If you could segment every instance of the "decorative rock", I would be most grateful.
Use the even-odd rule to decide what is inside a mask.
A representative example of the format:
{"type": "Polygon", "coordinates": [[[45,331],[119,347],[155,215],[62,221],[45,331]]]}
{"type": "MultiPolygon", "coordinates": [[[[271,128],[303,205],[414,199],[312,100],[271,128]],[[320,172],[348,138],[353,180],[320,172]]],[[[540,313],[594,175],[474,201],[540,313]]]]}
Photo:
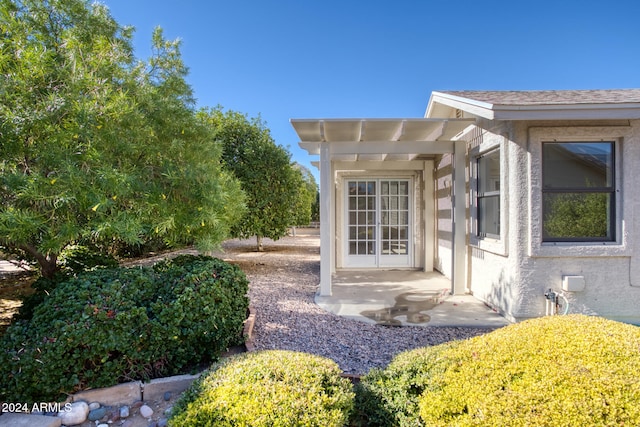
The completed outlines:
{"type": "Polygon", "coordinates": [[[149,427],[158,427],[158,425],[156,421],[151,421],[148,426],[149,427]]]}
{"type": "Polygon", "coordinates": [[[130,413],[130,411],[129,407],[125,405],[121,407],[119,412],[120,418],[125,418],[129,417],[130,413]]]}
{"type": "Polygon", "coordinates": [[[171,415],[173,410],[173,406],[171,406],[167,407],[164,411],[164,415],[169,416],[171,415]]]}
{"type": "Polygon", "coordinates": [[[142,401],[138,400],[131,405],[131,408],[136,409],[136,408],[140,408],[144,403],[142,401]]]}
{"type": "Polygon", "coordinates": [[[101,404],[98,402],[93,402],[89,404],[89,410],[91,411],[97,409],[101,407],[101,404]]]}
{"type": "Polygon", "coordinates": [[[166,418],[160,418],[157,423],[157,426],[160,427],[167,427],[168,423],[168,419],[166,418]]]}
{"type": "Polygon", "coordinates": [[[107,413],[107,408],[105,407],[100,407],[98,408],[90,411],[88,415],[88,419],[91,421],[96,421],[102,419],[107,413]]]}
{"type": "Polygon", "coordinates": [[[120,412],[118,409],[114,409],[110,411],[110,412],[107,419],[107,422],[111,424],[115,422],[120,420],[121,416],[120,417],[120,412]]]}
{"type": "Polygon", "coordinates": [[[109,427],[109,425],[104,423],[97,425],[97,427],[109,427]]]}
{"type": "Polygon", "coordinates": [[[69,409],[58,413],[58,417],[61,418],[61,423],[67,426],[72,426],[81,424],[86,421],[89,413],[89,406],[86,402],[82,401],[78,401],[71,404],[69,409]]]}
{"type": "Polygon", "coordinates": [[[140,408],[140,413],[142,417],[147,418],[151,417],[153,414],[153,410],[147,405],[142,405],[140,408]]]}
{"type": "Polygon", "coordinates": [[[164,393],[163,397],[165,401],[169,401],[171,399],[172,395],[173,394],[169,391],[168,391],[164,393]]]}

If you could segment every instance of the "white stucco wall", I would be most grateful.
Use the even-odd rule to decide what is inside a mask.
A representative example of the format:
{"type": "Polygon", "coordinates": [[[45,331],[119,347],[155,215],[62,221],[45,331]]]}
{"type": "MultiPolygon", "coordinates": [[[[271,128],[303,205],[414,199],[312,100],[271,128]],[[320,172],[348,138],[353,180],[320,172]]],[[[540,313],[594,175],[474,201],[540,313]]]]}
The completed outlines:
{"type": "Polygon", "coordinates": [[[482,151],[498,144],[502,149],[502,185],[501,190],[503,214],[500,239],[475,239],[471,236],[468,253],[470,289],[475,296],[500,310],[508,319],[517,320],[545,315],[544,293],[550,288],[558,292],[562,290],[562,275],[584,276],[585,286],[584,291],[563,293],[570,302],[569,312],[593,314],[640,324],[640,254],[634,254],[640,231],[640,188],[636,178],[640,156],[640,120],[636,121],[588,123],[528,122],[497,123],[479,121],[482,132],[469,137],[469,149],[482,151]],[[540,173],[541,141],[585,141],[616,140],[617,214],[616,242],[607,243],[576,243],[550,244],[541,242],[541,177],[540,173]]]}
{"type": "Polygon", "coordinates": [[[436,228],[435,233],[436,245],[434,265],[434,269],[438,271],[448,278],[452,279],[452,239],[453,235],[452,208],[452,189],[453,181],[452,172],[453,154],[446,154],[435,158],[435,170],[434,174],[435,188],[435,220],[436,228]]]}
{"type": "MultiPolygon", "coordinates": [[[[520,308],[522,291],[519,286],[521,282],[517,251],[517,246],[523,240],[526,220],[523,216],[523,207],[527,199],[517,190],[528,187],[528,178],[520,165],[526,163],[527,156],[518,145],[511,142],[513,131],[512,124],[503,122],[493,123],[480,121],[481,127],[464,136],[469,142],[469,164],[476,156],[496,149],[500,150],[501,199],[500,238],[477,238],[474,224],[469,225],[471,230],[468,249],[469,269],[469,287],[474,296],[495,308],[511,320],[515,320],[513,314],[520,308]]],[[[470,188],[475,185],[472,178],[469,188],[469,202],[471,206],[473,195],[470,188]]],[[[469,221],[473,220],[475,208],[469,208],[469,221]]]]}

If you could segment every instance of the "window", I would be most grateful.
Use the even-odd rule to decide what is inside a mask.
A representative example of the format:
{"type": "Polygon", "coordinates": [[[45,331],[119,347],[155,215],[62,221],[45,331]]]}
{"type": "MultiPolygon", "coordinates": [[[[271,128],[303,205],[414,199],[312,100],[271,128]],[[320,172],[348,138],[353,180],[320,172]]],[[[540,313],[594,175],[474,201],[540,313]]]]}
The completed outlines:
{"type": "Polygon", "coordinates": [[[548,242],[577,241],[615,241],[615,213],[614,142],[542,142],[542,179],[543,241],[548,242]]]}
{"type": "Polygon", "coordinates": [[[476,194],[477,218],[477,236],[499,238],[500,236],[500,149],[495,149],[476,158],[477,182],[476,194]]]}

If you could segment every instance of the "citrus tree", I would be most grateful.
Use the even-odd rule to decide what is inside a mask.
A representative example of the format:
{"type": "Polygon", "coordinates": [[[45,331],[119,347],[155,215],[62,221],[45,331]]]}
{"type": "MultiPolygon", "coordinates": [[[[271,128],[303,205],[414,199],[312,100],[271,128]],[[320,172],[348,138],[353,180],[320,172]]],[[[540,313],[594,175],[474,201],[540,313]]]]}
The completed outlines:
{"type": "Polygon", "coordinates": [[[319,207],[316,202],[318,198],[318,186],[310,170],[304,166],[298,163],[294,163],[293,166],[298,188],[298,195],[294,209],[293,216],[293,221],[290,225],[299,226],[307,226],[313,220],[317,220],[317,213],[319,207]]]}
{"type": "Polygon", "coordinates": [[[276,240],[286,235],[289,226],[302,224],[305,216],[309,218],[312,199],[308,196],[309,186],[301,171],[292,164],[291,155],[287,149],[275,143],[266,125],[258,118],[249,118],[244,114],[233,111],[224,111],[220,108],[201,110],[200,118],[215,129],[216,138],[222,147],[222,166],[239,179],[246,196],[247,211],[232,229],[232,235],[241,238],[257,237],[257,250],[262,250],[262,239],[266,237],[276,240]]]}

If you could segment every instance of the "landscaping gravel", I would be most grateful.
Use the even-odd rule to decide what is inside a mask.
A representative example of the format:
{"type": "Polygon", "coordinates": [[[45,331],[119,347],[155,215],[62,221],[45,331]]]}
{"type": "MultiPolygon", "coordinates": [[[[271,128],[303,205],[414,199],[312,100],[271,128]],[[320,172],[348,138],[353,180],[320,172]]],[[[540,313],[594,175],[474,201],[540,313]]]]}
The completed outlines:
{"type": "Polygon", "coordinates": [[[374,325],[338,316],[324,310],[314,303],[314,299],[319,281],[319,238],[317,229],[298,230],[295,237],[286,237],[277,241],[264,239],[264,252],[256,252],[256,240],[231,240],[224,243],[224,252],[213,254],[241,266],[250,281],[250,300],[256,315],[253,336],[255,349],[283,349],[306,352],[326,357],[336,361],[344,372],[350,374],[363,374],[375,367],[384,368],[396,354],[413,348],[434,345],[457,339],[464,339],[487,333],[488,329],[461,327],[393,327],[374,325]]]}

